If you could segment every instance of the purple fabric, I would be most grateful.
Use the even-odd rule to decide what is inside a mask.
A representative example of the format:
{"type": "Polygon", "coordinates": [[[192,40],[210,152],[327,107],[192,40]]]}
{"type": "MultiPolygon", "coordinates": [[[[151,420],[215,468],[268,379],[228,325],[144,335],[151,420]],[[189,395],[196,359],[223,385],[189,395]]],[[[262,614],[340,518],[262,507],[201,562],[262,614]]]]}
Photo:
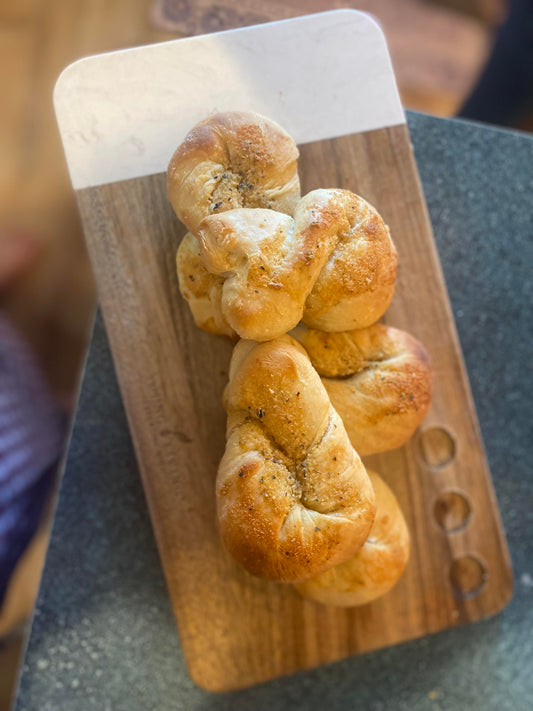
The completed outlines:
{"type": "Polygon", "coordinates": [[[48,492],[53,481],[56,465],[60,455],[65,435],[65,422],[47,387],[35,357],[4,316],[0,312],[0,606],[10,576],[21,554],[36,530],[48,492]]]}

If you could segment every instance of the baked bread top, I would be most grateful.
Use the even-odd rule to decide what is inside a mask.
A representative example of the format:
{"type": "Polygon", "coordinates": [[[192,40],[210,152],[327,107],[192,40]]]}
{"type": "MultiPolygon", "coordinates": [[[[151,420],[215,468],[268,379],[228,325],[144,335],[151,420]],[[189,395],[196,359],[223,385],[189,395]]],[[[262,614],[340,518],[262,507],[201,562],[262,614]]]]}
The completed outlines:
{"type": "Polygon", "coordinates": [[[376,516],[369,535],[363,546],[348,560],[296,586],[299,592],[305,597],[324,604],[347,607],[362,605],[372,601],[388,592],[396,583],[403,573],[409,559],[410,539],[406,522],[393,492],[376,472],[367,470],[376,495],[376,516]]]}
{"type": "Polygon", "coordinates": [[[338,333],[327,333],[300,325],[291,333],[305,348],[327,391],[333,405],[343,420],[352,444],[361,455],[368,455],[396,448],[405,443],[413,434],[426,415],[430,405],[432,392],[432,369],[427,351],[419,341],[405,331],[375,323],[369,328],[338,333]]]}
{"type": "Polygon", "coordinates": [[[345,429],[304,349],[287,335],[266,343],[240,341],[234,349],[225,399],[228,416],[226,449],[220,464],[217,479],[217,511],[222,540],[229,551],[251,574],[280,581],[291,582],[306,579],[352,556],[367,538],[375,513],[374,494],[363,464],[348,440],[345,429]]]}
{"type": "Polygon", "coordinates": [[[170,201],[178,217],[195,236],[201,220],[208,215],[239,207],[266,208],[289,214],[293,212],[295,203],[300,198],[300,186],[297,170],[298,150],[293,140],[277,123],[256,113],[235,111],[216,114],[199,123],[189,132],[172,157],[167,172],[167,188],[170,201]]]}
{"type": "Polygon", "coordinates": [[[346,190],[315,190],[303,197],[295,206],[294,218],[276,211],[260,209],[237,209],[206,217],[200,224],[198,230],[202,261],[208,272],[224,277],[221,310],[227,323],[242,338],[263,341],[279,336],[295,327],[300,320],[327,331],[337,331],[368,326],[379,318],[387,308],[393,295],[397,263],[397,254],[387,228],[378,214],[364,199],[346,190]]]}

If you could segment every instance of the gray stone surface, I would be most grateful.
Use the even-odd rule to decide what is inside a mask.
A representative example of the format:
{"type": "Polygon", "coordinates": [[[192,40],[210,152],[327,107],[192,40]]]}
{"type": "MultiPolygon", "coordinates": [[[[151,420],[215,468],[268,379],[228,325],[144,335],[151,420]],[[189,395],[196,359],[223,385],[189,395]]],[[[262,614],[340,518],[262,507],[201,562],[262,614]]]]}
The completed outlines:
{"type": "Polygon", "coordinates": [[[533,708],[533,560],[531,544],[533,489],[530,389],[533,225],[533,140],[528,136],[410,114],[409,124],[468,370],[515,568],[516,590],[508,609],[493,619],[279,680],[245,691],[219,696],[199,690],[188,677],[178,641],[101,320],[97,318],[59,500],[47,562],[18,697],[17,711],[196,710],[350,709],[417,711],[525,711],[533,708]]]}

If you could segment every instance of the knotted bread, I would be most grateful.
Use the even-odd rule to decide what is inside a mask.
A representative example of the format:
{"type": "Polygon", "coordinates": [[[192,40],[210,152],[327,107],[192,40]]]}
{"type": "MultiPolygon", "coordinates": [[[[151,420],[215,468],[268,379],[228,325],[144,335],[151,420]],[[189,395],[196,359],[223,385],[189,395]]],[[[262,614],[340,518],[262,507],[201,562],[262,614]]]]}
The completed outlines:
{"type": "Polygon", "coordinates": [[[193,234],[197,235],[199,225],[202,219],[208,215],[239,207],[262,207],[292,214],[296,202],[300,196],[300,186],[297,170],[298,150],[293,140],[277,123],[256,113],[235,111],[215,114],[193,127],[173,155],[167,170],[167,190],[170,201],[178,217],[193,234]]]}
{"type": "Polygon", "coordinates": [[[327,333],[300,325],[290,334],[304,346],[327,391],[333,406],[341,416],[353,447],[363,456],[399,447],[410,438],[427,413],[430,404],[432,391],[432,372],[428,354],[422,344],[406,332],[380,324],[374,324],[368,328],[340,333],[327,333]]]}
{"type": "Polygon", "coordinates": [[[380,476],[369,469],[368,473],[376,495],[376,516],[369,535],[364,544],[351,559],[295,586],[302,596],[324,604],[347,607],[362,605],[372,601],[388,592],[400,578],[408,562],[410,542],[409,533],[403,514],[393,493],[380,476]]]}
{"type": "Polygon", "coordinates": [[[338,331],[365,327],[375,322],[384,312],[392,299],[397,263],[397,254],[388,229],[379,215],[364,199],[346,190],[315,190],[303,197],[295,207],[294,218],[276,211],[260,209],[237,209],[206,217],[200,224],[198,231],[202,262],[210,273],[223,277],[221,312],[228,325],[243,338],[262,341],[274,338],[294,328],[300,320],[311,326],[327,331],[338,331]]]}
{"type": "Polygon", "coordinates": [[[228,413],[226,449],[219,466],[216,487],[218,521],[223,542],[235,559],[254,575],[284,582],[302,581],[346,560],[359,549],[368,536],[375,513],[374,493],[364,466],[349,441],[341,420],[331,405],[327,393],[303,348],[287,335],[266,343],[240,341],[235,347],[230,366],[229,381],[225,394],[225,405],[228,413]]]}

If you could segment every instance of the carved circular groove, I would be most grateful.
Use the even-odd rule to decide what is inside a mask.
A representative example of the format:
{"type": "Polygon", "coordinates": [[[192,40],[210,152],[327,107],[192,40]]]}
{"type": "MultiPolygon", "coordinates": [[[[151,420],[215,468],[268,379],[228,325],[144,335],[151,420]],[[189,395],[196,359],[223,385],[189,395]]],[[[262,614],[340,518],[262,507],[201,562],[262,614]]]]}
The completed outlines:
{"type": "Polygon", "coordinates": [[[470,502],[463,493],[456,491],[447,491],[440,495],[435,503],[434,510],[435,519],[439,525],[445,532],[450,533],[457,532],[464,529],[470,521],[471,515],[471,509],[470,502]]]}
{"type": "Polygon", "coordinates": [[[447,465],[454,459],[456,452],[456,445],[454,437],[448,431],[442,427],[433,427],[422,432],[419,438],[420,453],[422,458],[426,465],[433,469],[439,469],[447,465]]]}
{"type": "Polygon", "coordinates": [[[450,569],[450,580],[455,593],[459,597],[464,599],[473,597],[479,594],[486,584],[488,579],[488,573],[483,563],[477,558],[471,555],[466,555],[454,560],[450,569]]]}

